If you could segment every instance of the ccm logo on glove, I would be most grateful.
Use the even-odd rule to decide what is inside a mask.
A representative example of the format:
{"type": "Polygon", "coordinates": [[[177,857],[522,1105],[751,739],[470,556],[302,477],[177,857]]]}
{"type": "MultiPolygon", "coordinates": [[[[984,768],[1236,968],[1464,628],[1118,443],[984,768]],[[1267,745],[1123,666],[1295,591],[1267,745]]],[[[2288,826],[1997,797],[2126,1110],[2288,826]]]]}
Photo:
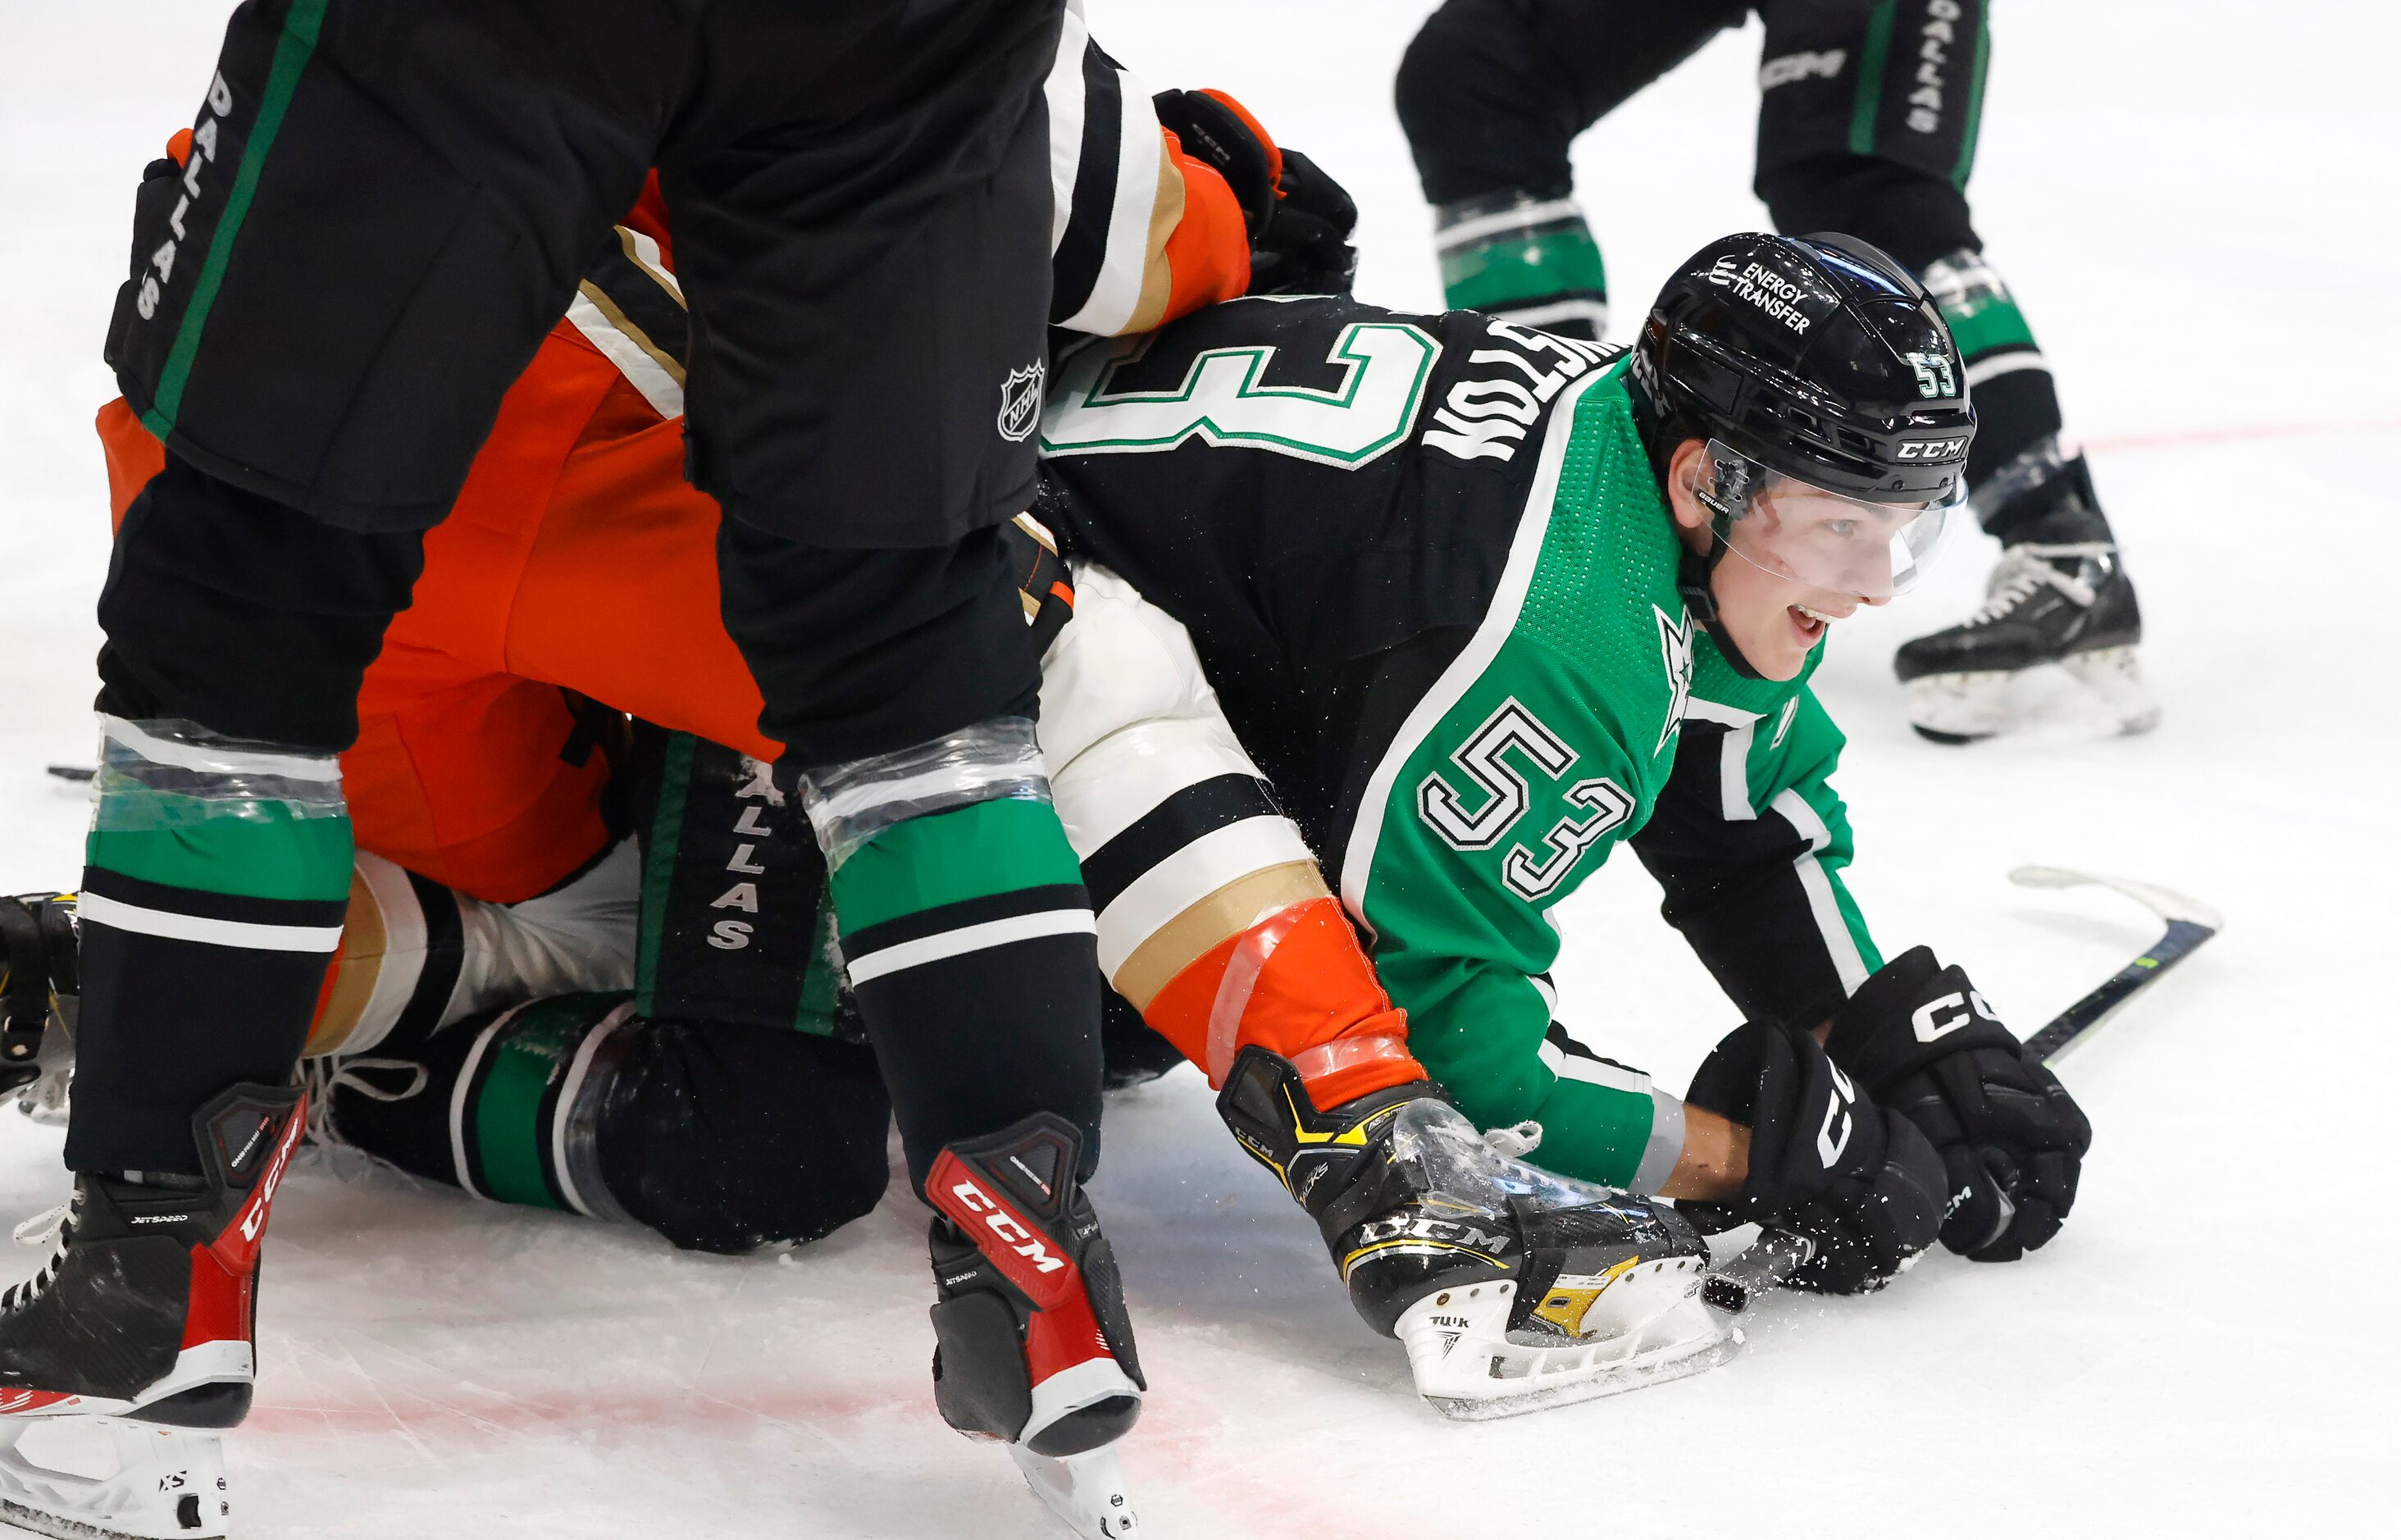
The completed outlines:
{"type": "Polygon", "coordinates": [[[1950,1194],[1941,1237],[1948,1248],[1977,1260],[2012,1260],[2050,1241],[2071,1210],[2092,1132],[2085,1117],[2048,1067],[2028,1054],[1958,967],[1942,967],[1928,949],[1918,946],[1878,970],[1832,1015],[1824,1047],[1829,1056],[1854,1075],[1874,1105],[1893,1107],[1911,1120],[1941,1157],[1950,1194]]]}
{"type": "Polygon", "coordinates": [[[1832,1085],[1826,1114],[1817,1139],[1817,1145],[1823,1167],[1832,1171],[1848,1144],[1853,1129],[1848,1108],[1857,1096],[1852,1083],[1840,1068],[1830,1065],[1832,1085]],[[1834,1129],[1838,1117],[1842,1122],[1839,1132],[1834,1129]]]}
{"type": "Polygon", "coordinates": [[[1999,1025],[2000,1019],[1977,991],[1946,994],[1921,1006],[1913,1013],[1912,1021],[1917,1041],[1929,1044],[1967,1024],[1973,1019],[1968,1007],[1972,1004],[1973,1013],[1999,1025]],[[1945,1017],[1944,1012],[1955,1012],[1945,1017]]]}

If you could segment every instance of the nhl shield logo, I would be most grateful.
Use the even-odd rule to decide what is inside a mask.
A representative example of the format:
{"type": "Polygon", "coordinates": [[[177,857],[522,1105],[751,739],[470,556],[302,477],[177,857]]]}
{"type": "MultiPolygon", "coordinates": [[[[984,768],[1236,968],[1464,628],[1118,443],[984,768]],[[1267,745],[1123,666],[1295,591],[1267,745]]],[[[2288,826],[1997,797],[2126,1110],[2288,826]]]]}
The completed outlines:
{"type": "Polygon", "coordinates": [[[1027,367],[1011,371],[1003,382],[997,425],[1001,436],[1011,442],[1022,441],[1033,432],[1041,409],[1045,371],[1044,363],[1037,361],[1027,367]]]}

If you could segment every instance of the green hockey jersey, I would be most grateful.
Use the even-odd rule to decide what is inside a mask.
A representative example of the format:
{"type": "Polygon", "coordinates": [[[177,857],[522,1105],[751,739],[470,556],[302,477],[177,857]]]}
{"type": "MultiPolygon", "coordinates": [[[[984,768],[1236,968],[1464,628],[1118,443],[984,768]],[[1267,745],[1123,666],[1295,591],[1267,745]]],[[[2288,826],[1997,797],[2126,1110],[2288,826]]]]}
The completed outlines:
{"type": "Polygon", "coordinates": [[[1411,317],[1331,298],[1221,304],[1146,337],[1098,344],[1064,361],[1043,428],[1048,517],[1063,527],[1077,556],[1110,566],[1187,626],[1235,728],[1311,842],[1366,937],[1381,980],[1409,1017],[1411,1049],[1480,1125],[1541,1124],[1537,1162],[1573,1176],[1646,1189],[1664,1180],[1682,1145],[1681,1103],[1555,1020],[1548,974],[1561,948],[1548,913],[1626,841],[1663,885],[1664,910],[1745,1013],[1814,1024],[1881,962],[1840,876],[1852,850],[1844,807],[1829,783],[1843,738],[1806,684],[1743,680],[1683,609],[1672,523],[1636,430],[1623,354],[1465,312],[1411,317]]]}

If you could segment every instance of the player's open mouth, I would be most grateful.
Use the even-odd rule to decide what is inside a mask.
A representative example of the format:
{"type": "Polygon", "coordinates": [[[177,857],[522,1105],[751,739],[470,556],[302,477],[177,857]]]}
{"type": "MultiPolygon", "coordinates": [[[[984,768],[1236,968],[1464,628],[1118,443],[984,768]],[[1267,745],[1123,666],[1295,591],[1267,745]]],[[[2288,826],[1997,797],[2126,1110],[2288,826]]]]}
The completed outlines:
{"type": "Polygon", "coordinates": [[[1814,644],[1837,617],[1826,614],[1798,604],[1787,607],[1795,630],[1804,643],[1814,644]]]}

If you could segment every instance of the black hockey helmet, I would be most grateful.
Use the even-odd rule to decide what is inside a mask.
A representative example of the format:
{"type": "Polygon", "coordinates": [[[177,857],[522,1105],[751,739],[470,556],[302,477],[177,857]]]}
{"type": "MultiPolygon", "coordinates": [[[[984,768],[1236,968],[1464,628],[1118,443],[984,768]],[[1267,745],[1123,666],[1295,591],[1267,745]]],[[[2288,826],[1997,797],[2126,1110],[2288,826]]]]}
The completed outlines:
{"type": "Polygon", "coordinates": [[[1924,287],[1892,257],[1868,242],[1835,233],[1793,238],[1749,232],[1722,238],[1701,250],[1663,287],[1636,345],[1632,368],[1647,447],[1663,476],[1667,457],[1684,438],[1721,441],[1772,471],[1867,502],[1910,502],[1955,501],[1976,425],[1961,360],[1946,325],[1924,287]]]}
{"type": "Polygon", "coordinates": [[[1846,522],[1821,523],[1818,529],[1849,531],[1837,549],[1765,552],[1749,558],[1790,578],[1891,595],[1924,568],[1965,490],[1965,469],[1976,425],[1957,350],[1929,295],[1903,267],[1873,245],[1837,233],[1791,238],[1750,232],[1723,238],[1695,254],[1662,289],[1633,351],[1633,401],[1649,456],[1664,486],[1676,447],[1690,438],[1707,446],[1693,491],[1714,515],[1710,551],[1682,558],[1678,587],[1737,672],[1759,678],[1721,621],[1708,574],[1750,529],[1779,523],[1747,516],[1793,488],[1867,507],[1846,522]],[[1888,543],[1874,538],[1898,518],[1888,543]]]}

